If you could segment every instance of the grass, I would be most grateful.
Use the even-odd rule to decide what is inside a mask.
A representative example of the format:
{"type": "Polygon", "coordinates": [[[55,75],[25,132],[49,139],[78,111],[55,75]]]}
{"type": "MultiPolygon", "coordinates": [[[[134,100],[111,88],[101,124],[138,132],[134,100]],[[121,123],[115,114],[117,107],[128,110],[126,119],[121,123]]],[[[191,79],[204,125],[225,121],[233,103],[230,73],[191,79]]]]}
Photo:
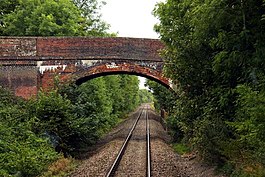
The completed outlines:
{"type": "Polygon", "coordinates": [[[190,152],[190,148],[186,145],[181,143],[176,143],[172,144],[172,146],[175,152],[176,152],[181,155],[185,154],[186,153],[190,152]]]}
{"type": "Polygon", "coordinates": [[[47,171],[43,173],[40,177],[62,177],[67,176],[70,172],[74,170],[77,165],[77,162],[72,158],[66,158],[62,157],[53,163],[49,166],[47,171]]]}

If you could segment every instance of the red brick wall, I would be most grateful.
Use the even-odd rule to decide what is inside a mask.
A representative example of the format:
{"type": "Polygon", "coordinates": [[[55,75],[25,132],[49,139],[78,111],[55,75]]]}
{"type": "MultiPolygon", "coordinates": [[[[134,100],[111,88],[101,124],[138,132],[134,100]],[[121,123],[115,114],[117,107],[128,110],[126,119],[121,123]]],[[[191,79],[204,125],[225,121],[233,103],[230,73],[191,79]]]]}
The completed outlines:
{"type": "Polygon", "coordinates": [[[74,37],[70,38],[68,37],[66,38],[37,38],[37,46],[38,56],[58,58],[71,59],[75,58],[78,59],[114,59],[127,59],[150,60],[162,60],[157,52],[163,48],[163,44],[159,40],[153,39],[124,38],[94,38],[74,37]]]}
{"type": "Polygon", "coordinates": [[[0,66],[0,85],[4,87],[10,88],[16,95],[21,96],[24,98],[28,98],[37,93],[38,79],[36,66],[20,65],[4,65],[0,66]]]}
{"type": "MultiPolygon", "coordinates": [[[[74,75],[70,74],[76,71],[74,63],[79,60],[107,60],[115,62],[120,60],[133,62],[131,61],[152,61],[163,61],[158,52],[165,47],[158,39],[121,38],[99,38],[77,37],[0,37],[0,86],[8,87],[18,95],[27,98],[37,93],[39,86],[46,88],[52,87],[53,83],[52,82],[55,73],[46,72],[40,78],[37,69],[37,61],[43,61],[47,64],[51,64],[62,63],[67,64],[71,63],[64,72],[60,72],[61,79],[68,80],[74,75]]],[[[124,71],[134,73],[143,74],[167,84],[168,80],[162,76],[162,70],[153,70],[149,68],[139,67],[131,65],[131,66],[121,68],[114,70],[111,72],[124,71]]],[[[95,70],[103,72],[111,71],[110,68],[103,68],[97,67],[93,69],[95,70]]],[[[90,71],[86,71],[86,76],[89,76],[90,71]]],[[[84,75],[79,78],[85,77],[84,75]]]]}
{"type": "Polygon", "coordinates": [[[37,86],[33,86],[29,87],[30,86],[26,87],[28,86],[18,86],[20,87],[16,88],[15,93],[16,96],[19,96],[23,98],[28,99],[32,97],[35,97],[37,93],[38,89],[37,90],[37,86]]]}
{"type": "Polygon", "coordinates": [[[53,60],[72,59],[117,59],[125,59],[148,60],[162,60],[158,53],[158,51],[164,48],[164,45],[159,40],[155,39],[127,38],[100,38],[78,37],[0,37],[0,60],[16,60],[14,61],[23,60],[45,60],[49,59],[53,60]]]}

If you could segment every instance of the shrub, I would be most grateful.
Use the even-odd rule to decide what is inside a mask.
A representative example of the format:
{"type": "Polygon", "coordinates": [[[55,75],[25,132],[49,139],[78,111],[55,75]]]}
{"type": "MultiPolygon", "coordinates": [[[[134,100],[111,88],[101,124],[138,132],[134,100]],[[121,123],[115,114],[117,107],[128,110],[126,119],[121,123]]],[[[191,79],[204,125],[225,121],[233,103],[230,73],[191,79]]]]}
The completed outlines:
{"type": "Polygon", "coordinates": [[[47,168],[48,164],[58,158],[57,154],[54,150],[47,142],[47,140],[37,137],[34,133],[27,129],[23,128],[23,125],[19,125],[12,127],[8,126],[1,122],[0,125],[0,133],[1,137],[0,144],[0,165],[2,170],[0,172],[0,176],[4,176],[11,175],[20,174],[24,176],[35,176],[39,174],[47,168]]]}

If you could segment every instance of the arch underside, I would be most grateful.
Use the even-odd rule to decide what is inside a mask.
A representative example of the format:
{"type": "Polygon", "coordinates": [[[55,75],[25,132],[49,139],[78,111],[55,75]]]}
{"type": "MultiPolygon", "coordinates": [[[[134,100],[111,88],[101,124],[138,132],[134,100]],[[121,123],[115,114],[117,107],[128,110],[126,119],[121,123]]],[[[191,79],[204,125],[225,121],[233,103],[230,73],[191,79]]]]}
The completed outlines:
{"type": "Polygon", "coordinates": [[[72,74],[73,78],[72,76],[73,82],[74,80],[77,85],[79,85],[91,79],[96,78],[102,76],[120,74],[125,74],[141,76],[155,81],[168,88],[170,88],[170,86],[169,79],[163,76],[162,71],[163,70],[156,70],[152,68],[140,66],[140,65],[130,63],[114,64],[105,64],[107,63],[100,65],[88,68],[88,69],[80,71],[78,71],[72,74]]]}

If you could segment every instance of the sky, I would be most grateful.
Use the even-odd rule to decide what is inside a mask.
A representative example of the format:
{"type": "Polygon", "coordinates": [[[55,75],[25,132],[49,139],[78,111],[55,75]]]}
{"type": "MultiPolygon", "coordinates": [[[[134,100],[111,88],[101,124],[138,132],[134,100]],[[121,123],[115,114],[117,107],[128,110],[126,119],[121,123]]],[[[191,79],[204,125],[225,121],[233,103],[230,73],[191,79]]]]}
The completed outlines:
{"type": "MultiPolygon", "coordinates": [[[[153,29],[154,25],[159,21],[151,14],[154,8],[156,3],[165,0],[104,0],[107,4],[102,7],[101,11],[102,15],[102,19],[111,25],[110,32],[118,32],[118,37],[125,37],[146,38],[152,38],[156,39],[160,37],[153,29]]],[[[144,78],[139,77],[140,81],[140,89],[144,88],[144,78]]]]}
{"type": "Polygon", "coordinates": [[[127,37],[148,38],[159,38],[158,34],[153,31],[153,25],[159,21],[151,14],[154,8],[156,3],[161,0],[104,0],[107,4],[103,6],[101,10],[103,19],[105,21],[111,25],[111,32],[118,32],[118,37],[127,37]]]}

